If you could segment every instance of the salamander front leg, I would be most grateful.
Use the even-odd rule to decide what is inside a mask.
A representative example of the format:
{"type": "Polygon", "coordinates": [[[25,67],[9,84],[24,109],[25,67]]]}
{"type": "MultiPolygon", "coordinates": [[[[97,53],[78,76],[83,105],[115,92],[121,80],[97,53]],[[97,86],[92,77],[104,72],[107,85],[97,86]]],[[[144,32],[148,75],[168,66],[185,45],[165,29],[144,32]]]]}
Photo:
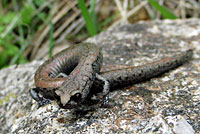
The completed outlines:
{"type": "Polygon", "coordinates": [[[39,96],[39,92],[40,88],[36,87],[37,88],[33,88],[29,90],[29,92],[31,96],[34,100],[38,102],[40,108],[40,106],[43,106],[47,104],[51,103],[50,99],[45,99],[47,98],[41,97],[39,96]]]}
{"type": "Polygon", "coordinates": [[[109,96],[110,86],[108,81],[103,77],[98,74],[96,74],[96,78],[104,82],[104,84],[102,92],[97,94],[97,96],[103,96],[102,101],[102,106],[104,107],[108,107],[109,105],[109,96]]]}

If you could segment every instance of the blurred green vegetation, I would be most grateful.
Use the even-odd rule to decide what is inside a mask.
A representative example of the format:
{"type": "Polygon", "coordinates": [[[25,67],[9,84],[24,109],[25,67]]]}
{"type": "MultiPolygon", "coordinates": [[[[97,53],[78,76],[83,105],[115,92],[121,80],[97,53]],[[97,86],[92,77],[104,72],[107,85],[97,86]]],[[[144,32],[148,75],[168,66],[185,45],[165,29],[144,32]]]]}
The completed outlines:
{"type": "Polygon", "coordinates": [[[41,6],[44,2],[44,0],[38,0],[33,3],[34,2],[28,2],[28,0],[24,2],[15,0],[10,1],[6,0],[3,0],[1,4],[3,8],[1,8],[0,15],[0,68],[8,66],[14,64],[20,64],[28,62],[28,58],[24,56],[24,52],[30,43],[31,40],[34,32],[38,29],[38,25],[35,25],[40,21],[45,20],[45,18],[49,15],[44,12],[40,12],[36,15],[36,7],[37,7],[41,6]]]}
{"type": "Polygon", "coordinates": [[[78,0],[78,4],[80,8],[82,15],[84,18],[86,25],[87,30],[91,37],[92,36],[93,36],[97,34],[97,27],[99,26],[95,25],[96,23],[96,17],[95,10],[96,0],[91,0],[91,6],[90,6],[92,10],[91,11],[90,13],[86,5],[86,3],[82,0],[78,0]]]}
{"type": "Polygon", "coordinates": [[[149,3],[156,9],[160,12],[165,19],[177,19],[177,16],[165,7],[159,4],[157,1],[153,0],[148,0],[149,3]]]}
{"type": "MultiPolygon", "coordinates": [[[[52,22],[51,10],[53,10],[51,4],[48,4],[48,1],[42,0],[35,0],[37,1],[30,0],[26,0],[22,1],[14,0],[11,1],[7,0],[1,0],[0,17],[0,69],[8,66],[14,64],[20,64],[25,63],[29,61],[27,53],[25,56],[25,51],[30,44],[33,40],[34,33],[40,28],[42,24],[46,24],[50,26],[49,34],[48,39],[49,37],[49,54],[51,57],[54,44],[54,37],[53,39],[54,26],[52,22]],[[39,10],[43,5],[47,5],[47,10],[39,10]]],[[[96,6],[96,0],[90,0],[89,8],[84,0],[78,0],[78,5],[86,24],[86,28],[88,32],[89,36],[93,36],[102,31],[104,26],[116,18],[116,16],[119,16],[119,13],[114,14],[102,22],[98,22],[97,13],[95,12],[96,6]]],[[[155,9],[160,12],[163,17],[169,19],[176,19],[177,17],[169,10],[154,0],[148,0],[149,4],[155,9]]]]}

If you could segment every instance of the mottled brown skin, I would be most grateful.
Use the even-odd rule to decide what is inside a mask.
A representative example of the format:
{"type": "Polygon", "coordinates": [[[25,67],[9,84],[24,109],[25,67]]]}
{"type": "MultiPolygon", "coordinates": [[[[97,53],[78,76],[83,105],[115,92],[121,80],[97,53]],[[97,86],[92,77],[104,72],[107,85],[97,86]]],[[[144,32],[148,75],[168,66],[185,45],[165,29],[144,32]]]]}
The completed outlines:
{"type": "MultiPolygon", "coordinates": [[[[100,50],[95,44],[89,43],[82,43],[70,47],[64,50],[45,62],[44,64],[40,66],[35,75],[35,84],[37,88],[33,91],[32,89],[30,92],[32,97],[39,102],[40,105],[43,105],[43,101],[45,104],[45,100],[44,98],[40,99],[38,95],[39,92],[46,98],[57,99],[62,106],[69,108],[83,102],[87,97],[90,91],[94,92],[98,89],[102,89],[104,82],[101,80],[96,78],[95,74],[99,73],[102,63],[103,58],[100,50]],[[67,74],[67,77],[61,78],[56,78],[60,73],[67,74]]],[[[110,82],[110,88],[118,88],[136,83],[156,76],[162,74],[167,71],[181,65],[191,59],[192,55],[192,50],[188,50],[179,54],[156,61],[151,63],[136,67],[128,67],[104,72],[100,72],[100,75],[110,82]]]]}
{"type": "MultiPolygon", "coordinates": [[[[111,89],[123,87],[142,81],[146,80],[151,78],[162,74],[183,64],[192,58],[193,51],[192,50],[188,50],[175,55],[174,55],[170,57],[166,57],[154,62],[139,66],[124,67],[124,68],[110,71],[100,72],[100,75],[105,78],[109,82],[110,86],[111,89]]],[[[103,84],[102,81],[96,80],[95,80],[93,84],[92,90],[93,89],[99,89],[100,86],[101,88],[103,84]]]]}

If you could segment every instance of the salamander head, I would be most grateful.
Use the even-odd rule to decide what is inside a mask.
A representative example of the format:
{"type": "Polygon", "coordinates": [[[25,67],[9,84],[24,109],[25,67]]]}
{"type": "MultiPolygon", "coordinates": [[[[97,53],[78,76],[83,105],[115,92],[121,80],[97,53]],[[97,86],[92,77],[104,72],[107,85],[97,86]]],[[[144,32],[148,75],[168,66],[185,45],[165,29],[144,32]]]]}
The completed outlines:
{"type": "Polygon", "coordinates": [[[62,90],[56,90],[55,92],[60,98],[60,104],[61,102],[62,106],[65,106],[67,104],[71,105],[75,105],[79,102],[77,101],[80,101],[82,95],[81,94],[79,90],[73,90],[70,92],[69,92],[65,90],[64,91],[62,90]]]}

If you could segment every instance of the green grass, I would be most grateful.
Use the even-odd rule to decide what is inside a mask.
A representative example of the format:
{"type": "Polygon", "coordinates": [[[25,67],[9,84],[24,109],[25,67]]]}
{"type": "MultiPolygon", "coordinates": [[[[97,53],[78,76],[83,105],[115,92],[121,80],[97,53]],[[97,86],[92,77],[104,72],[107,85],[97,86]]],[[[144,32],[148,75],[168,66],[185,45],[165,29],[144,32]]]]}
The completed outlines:
{"type": "Polygon", "coordinates": [[[78,0],[78,4],[80,8],[80,9],[85,21],[87,30],[91,37],[92,36],[93,36],[97,34],[97,30],[95,25],[95,21],[94,20],[96,16],[95,17],[95,12],[94,8],[95,10],[95,5],[96,1],[94,0],[90,0],[93,1],[91,5],[92,9],[92,11],[90,14],[87,8],[86,3],[85,4],[84,0],[78,0]]]}
{"type": "MultiPolygon", "coordinates": [[[[36,6],[42,6],[45,0],[37,0],[37,2],[33,3],[33,1],[24,1],[20,2],[19,4],[17,0],[15,0],[11,1],[11,2],[4,0],[1,4],[5,7],[12,6],[12,10],[0,9],[0,69],[7,66],[15,64],[20,64],[28,62],[28,60],[24,53],[27,48],[31,43],[34,33],[39,27],[39,26],[32,24],[37,21],[41,21],[44,22],[48,16],[45,12],[40,12],[37,14],[35,14],[36,10],[36,6]]],[[[49,51],[50,55],[52,54],[53,44],[53,25],[49,24],[51,28],[50,29],[50,35],[49,33],[50,40],[49,51]]]]}
{"type": "Polygon", "coordinates": [[[148,1],[155,9],[159,11],[164,18],[169,19],[177,19],[177,16],[174,14],[169,10],[165,7],[161,5],[157,2],[154,0],[148,0],[148,1]]]}

